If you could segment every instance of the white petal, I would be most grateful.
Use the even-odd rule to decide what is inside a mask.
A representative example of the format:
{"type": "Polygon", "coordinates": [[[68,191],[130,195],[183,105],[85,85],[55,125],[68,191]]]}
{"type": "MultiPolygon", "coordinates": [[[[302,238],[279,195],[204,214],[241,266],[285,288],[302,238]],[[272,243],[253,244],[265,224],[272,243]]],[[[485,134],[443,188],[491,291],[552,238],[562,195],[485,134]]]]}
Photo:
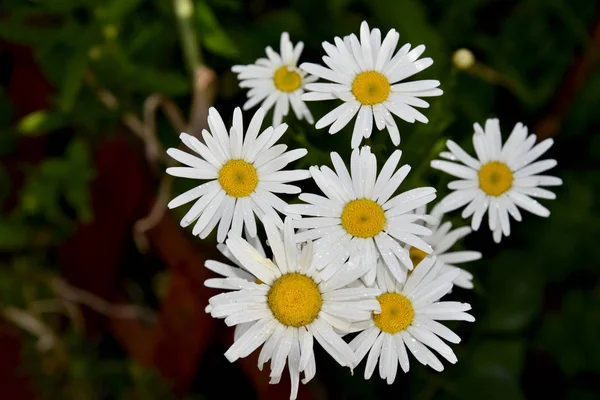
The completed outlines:
{"type": "Polygon", "coordinates": [[[206,169],[202,169],[187,167],[171,167],[166,169],[166,173],[173,176],[194,179],[216,179],[218,176],[218,171],[211,166],[206,169]]]}
{"type": "Polygon", "coordinates": [[[435,169],[441,170],[456,177],[469,180],[478,179],[478,176],[476,170],[470,168],[462,165],[446,161],[440,160],[432,160],[431,163],[431,167],[435,169]]]}
{"type": "Polygon", "coordinates": [[[556,160],[550,159],[547,160],[539,161],[529,165],[525,167],[514,173],[514,178],[521,178],[529,176],[543,172],[556,166],[557,164],[556,160]]]}
{"type": "Polygon", "coordinates": [[[397,190],[399,186],[404,180],[412,168],[408,165],[404,165],[399,169],[397,170],[384,187],[379,194],[378,198],[376,199],[378,204],[384,205],[393,194],[397,190]]]}
{"type": "Polygon", "coordinates": [[[316,319],[309,327],[309,329],[319,343],[341,366],[354,366],[356,359],[354,354],[346,342],[343,341],[341,337],[336,334],[333,329],[318,319],[316,319]]]}
{"type": "Polygon", "coordinates": [[[373,345],[375,341],[378,337],[380,333],[379,328],[373,326],[363,331],[352,340],[349,345],[354,352],[355,352],[357,363],[360,363],[369,350],[373,345]]]}
{"type": "Polygon", "coordinates": [[[396,334],[398,335],[394,335],[394,342],[395,340],[397,354],[400,366],[405,373],[409,371],[410,366],[408,357],[405,345],[401,335],[396,334]]]}
{"type": "Polygon", "coordinates": [[[217,212],[218,209],[223,206],[223,201],[227,193],[221,190],[217,194],[207,205],[204,209],[200,217],[196,223],[193,229],[193,235],[199,235],[205,228],[210,222],[213,217],[217,212]]]}
{"type": "Polygon", "coordinates": [[[281,275],[280,271],[272,262],[272,261],[262,256],[259,252],[240,237],[230,237],[227,239],[226,243],[228,247],[233,254],[242,264],[246,269],[263,282],[269,284],[281,275]]]}
{"type": "Polygon", "coordinates": [[[536,215],[543,217],[547,217],[550,215],[550,211],[535,200],[526,195],[514,190],[507,193],[509,198],[518,206],[536,215]]]}
{"type": "Polygon", "coordinates": [[[219,188],[220,189],[214,189],[198,199],[186,214],[185,214],[180,223],[181,227],[186,227],[193,223],[202,213],[203,211],[213,198],[223,191],[219,188]]]}
{"type": "Polygon", "coordinates": [[[481,163],[476,159],[471,156],[452,140],[448,140],[446,144],[448,148],[459,160],[472,169],[477,170],[481,167],[481,163]]]}
{"type": "Polygon", "coordinates": [[[375,341],[373,345],[370,350],[365,369],[365,376],[364,374],[365,379],[370,379],[374,370],[380,355],[382,347],[385,334],[380,334],[375,341]]]}
{"type": "Polygon", "coordinates": [[[250,354],[255,349],[259,347],[272,334],[275,329],[276,321],[273,319],[269,320],[265,319],[259,321],[249,328],[225,353],[225,357],[231,362],[233,362],[242,356],[242,354],[250,354]]]}
{"type": "Polygon", "coordinates": [[[312,63],[304,63],[300,65],[300,68],[309,73],[330,81],[336,82],[342,84],[347,84],[352,83],[333,71],[320,65],[312,63]]]}
{"type": "Polygon", "coordinates": [[[361,107],[361,104],[357,102],[350,102],[344,103],[350,105],[337,119],[330,127],[328,131],[331,135],[336,133],[346,126],[349,122],[356,114],[361,107]]]}
{"type": "Polygon", "coordinates": [[[361,106],[357,117],[355,123],[351,141],[351,147],[354,149],[358,147],[361,143],[362,139],[370,136],[373,128],[373,117],[372,108],[369,106],[361,106]]]}

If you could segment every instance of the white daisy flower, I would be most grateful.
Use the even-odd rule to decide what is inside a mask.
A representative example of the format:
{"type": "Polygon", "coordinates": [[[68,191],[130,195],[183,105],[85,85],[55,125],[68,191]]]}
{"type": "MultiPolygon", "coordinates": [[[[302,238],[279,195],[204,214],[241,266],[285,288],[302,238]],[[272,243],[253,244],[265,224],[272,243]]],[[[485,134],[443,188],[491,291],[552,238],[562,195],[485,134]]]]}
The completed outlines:
{"type": "Polygon", "coordinates": [[[550,211],[532,198],[555,199],[555,193],[540,187],[562,185],[562,180],[556,177],[538,174],[556,166],[556,160],[551,159],[535,161],[553,145],[553,139],[546,139],[535,146],[536,134],[528,135],[528,130],[523,124],[517,123],[505,144],[503,146],[498,119],[487,119],[484,130],[479,124],[474,123],[473,143],[477,157],[473,158],[452,140],[447,140],[447,146],[450,152],[443,152],[439,155],[449,160],[461,162],[465,165],[442,160],[432,160],[431,167],[448,173],[461,179],[450,182],[448,187],[455,191],[442,199],[440,204],[443,211],[448,212],[466,206],[461,215],[464,219],[472,216],[471,225],[474,230],[478,230],[486,210],[489,217],[488,222],[495,241],[500,243],[502,236],[510,235],[510,224],[509,215],[521,222],[521,215],[517,207],[522,208],[534,214],[548,218],[550,211]]]}
{"type": "Polygon", "coordinates": [[[310,172],[317,185],[327,197],[303,193],[298,197],[307,203],[290,205],[286,210],[291,215],[311,216],[294,222],[296,227],[307,229],[296,235],[296,241],[315,240],[317,258],[315,262],[317,269],[322,269],[326,280],[348,256],[351,261],[365,266],[367,271],[363,279],[369,287],[375,279],[377,257],[382,257],[396,279],[403,281],[408,270],[414,268],[408,252],[400,242],[420,249],[431,254],[432,248],[419,236],[432,234],[430,230],[417,223],[431,217],[412,213],[415,208],[428,203],[436,197],[435,189],[430,187],[417,188],[392,197],[410,170],[410,166],[404,165],[396,171],[402,152],[397,149],[387,161],[377,177],[377,161],[367,145],[352,152],[350,173],[339,155],[332,151],[331,158],[336,172],[326,166],[310,168],[310,172]]]}
{"type": "Polygon", "coordinates": [[[282,212],[288,204],[272,193],[284,193],[293,194],[300,193],[300,188],[286,183],[309,178],[309,173],[305,170],[281,170],[288,164],[306,155],[307,149],[297,149],[286,152],[288,146],[281,144],[274,145],[288,128],[286,124],[267,128],[259,135],[265,112],[260,108],[252,118],[244,135],[242,111],[238,107],[234,111],[232,128],[228,131],[221,117],[216,109],[210,108],[208,122],[211,132],[202,131],[203,143],[193,136],[183,133],[179,137],[185,145],[200,157],[172,148],[166,152],[173,158],[187,166],[168,168],[166,172],[174,176],[208,181],[178,196],[168,204],[168,208],[174,208],[195,200],[194,204],[181,221],[181,226],[186,227],[196,221],[192,234],[205,238],[219,224],[217,238],[218,242],[223,242],[230,228],[234,235],[241,235],[243,225],[247,227],[250,236],[256,236],[256,225],[254,214],[260,219],[268,215],[279,227],[283,228],[283,222],[275,210],[282,212]]]}
{"type": "Polygon", "coordinates": [[[267,112],[275,105],[273,120],[273,125],[281,124],[282,118],[288,115],[290,105],[298,119],[306,119],[311,125],[314,121],[312,115],[301,97],[304,92],[304,88],[307,83],[314,82],[319,79],[310,75],[296,67],[304,46],[302,42],[298,42],[294,48],[291,42],[288,33],[284,32],[281,36],[280,45],[280,55],[269,46],[266,50],[267,58],[261,58],[251,65],[237,65],[232,68],[233,72],[237,73],[241,88],[250,88],[247,94],[249,100],[244,104],[243,109],[247,110],[262,102],[261,107],[267,112]]]}
{"type": "MultiPolygon", "coordinates": [[[[204,263],[206,268],[223,277],[221,278],[213,278],[207,279],[204,283],[206,287],[228,290],[236,290],[240,287],[228,283],[227,278],[240,278],[252,282],[260,283],[253,275],[247,272],[239,261],[231,252],[226,245],[222,243],[217,245],[218,250],[228,259],[236,265],[234,266],[230,265],[214,260],[208,260],[204,263]]],[[[262,256],[266,257],[264,249],[258,236],[250,237],[246,231],[247,242],[262,256]]],[[[248,322],[246,323],[241,323],[235,326],[234,335],[234,340],[236,340],[254,323],[248,322]]],[[[204,311],[211,313],[212,308],[209,304],[204,311]]]]}
{"type": "Polygon", "coordinates": [[[360,30],[360,40],[353,34],[342,39],[335,37],[335,45],[324,41],[323,47],[328,56],[323,56],[323,61],[329,68],[311,63],[303,63],[300,67],[309,73],[334,83],[313,83],[306,85],[307,93],[301,96],[305,101],[341,99],[344,103],[327,114],[316,123],[315,127],[319,129],[331,125],[328,133],[333,134],[345,127],[354,116],[358,115],[355,122],[351,144],[352,148],[357,148],[363,139],[371,136],[374,118],[377,130],[387,129],[393,143],[397,146],[400,142],[400,135],[392,114],[410,123],[417,121],[427,123],[428,119],[413,107],[428,108],[429,104],[420,97],[438,96],[443,93],[437,80],[425,80],[399,83],[433,64],[433,60],[429,58],[418,59],[425,50],[425,45],[419,45],[411,51],[410,44],[405,44],[394,54],[400,36],[394,29],[390,30],[382,42],[380,29],[370,30],[367,22],[362,22],[360,30]]]}
{"type": "Polygon", "coordinates": [[[432,368],[437,371],[442,371],[445,367],[430,349],[434,350],[451,363],[456,363],[457,359],[453,351],[440,337],[451,343],[460,343],[460,338],[452,331],[437,320],[457,320],[474,321],[473,317],[465,312],[472,308],[469,304],[450,301],[438,301],[452,289],[452,282],[459,273],[456,269],[443,274],[438,273],[442,264],[435,261],[434,257],[427,257],[403,284],[395,280],[383,266],[379,264],[376,285],[383,293],[377,298],[381,306],[381,313],[372,315],[370,319],[357,324],[363,331],[350,342],[350,347],[354,350],[359,363],[369,351],[365,372],[365,379],[370,379],[379,360],[379,375],[390,384],[394,381],[399,363],[404,372],[408,372],[410,363],[407,352],[407,348],[419,362],[432,368]]]}
{"type": "Polygon", "coordinates": [[[231,277],[223,280],[222,285],[238,289],[212,297],[209,301],[213,318],[224,318],[226,325],[251,324],[224,354],[230,362],[247,356],[263,344],[258,361],[259,370],[266,361],[271,361],[271,383],[278,383],[287,362],[292,384],[290,399],[296,398],[300,373],[304,372],[303,384],[307,382],[315,375],[316,367],[313,345],[314,338],[340,365],[353,368],[356,360],[351,349],[333,329],[347,333],[351,328],[351,323],[366,319],[375,311],[380,312],[379,304],[375,298],[381,291],[371,288],[345,288],[348,284],[359,278],[365,271],[349,263],[325,282],[312,264],[313,248],[310,242],[298,252],[290,219],[286,220],[283,234],[265,217],[264,224],[268,240],[274,255],[273,260],[268,259],[239,236],[230,235],[226,243],[230,251],[255,281],[250,281],[245,277],[231,277]]]}
{"type": "MultiPolygon", "coordinates": [[[[432,246],[433,252],[432,254],[436,256],[438,261],[444,263],[439,274],[443,274],[457,268],[459,272],[458,276],[454,279],[453,284],[462,288],[469,289],[474,288],[472,283],[473,275],[469,272],[454,265],[481,259],[482,255],[479,251],[449,251],[458,241],[472,232],[471,227],[462,227],[452,230],[452,223],[448,221],[441,223],[443,214],[440,209],[440,205],[438,204],[432,209],[430,215],[434,218],[425,224],[426,227],[432,230],[432,234],[423,238],[426,242],[432,246]]],[[[427,257],[426,253],[419,249],[414,247],[409,247],[409,253],[415,269],[421,261],[427,257]]],[[[422,206],[414,211],[418,214],[426,214],[426,207],[422,206]]]]}

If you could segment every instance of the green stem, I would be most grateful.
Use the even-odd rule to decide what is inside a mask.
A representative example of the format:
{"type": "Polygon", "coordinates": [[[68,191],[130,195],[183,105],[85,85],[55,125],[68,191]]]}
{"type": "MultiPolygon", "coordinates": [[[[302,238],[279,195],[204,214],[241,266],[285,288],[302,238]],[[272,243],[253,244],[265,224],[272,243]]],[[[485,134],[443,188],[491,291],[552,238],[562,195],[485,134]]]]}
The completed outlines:
{"type": "Polygon", "coordinates": [[[194,76],[196,71],[203,63],[202,56],[200,52],[200,48],[195,30],[193,25],[194,5],[192,0],[173,0],[174,10],[177,21],[178,29],[183,53],[190,73],[194,76]]]}

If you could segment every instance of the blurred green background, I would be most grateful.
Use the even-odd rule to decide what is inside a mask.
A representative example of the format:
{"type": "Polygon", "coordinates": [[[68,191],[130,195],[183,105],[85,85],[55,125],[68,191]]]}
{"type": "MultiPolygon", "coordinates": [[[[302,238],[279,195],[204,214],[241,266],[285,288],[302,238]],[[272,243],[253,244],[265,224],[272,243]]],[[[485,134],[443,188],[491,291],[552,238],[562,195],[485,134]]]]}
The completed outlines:
{"type": "MultiPolygon", "coordinates": [[[[159,205],[154,218],[140,224],[154,204],[186,189],[190,183],[164,179],[164,148],[178,145],[178,130],[201,127],[207,104],[213,103],[227,120],[246,97],[229,68],[262,57],[267,44],[278,50],[281,31],[289,31],[293,42],[305,41],[303,61],[319,62],[322,41],[358,31],[362,19],[385,32],[393,27],[401,33],[401,43],[425,44],[435,64],[414,79],[439,79],[445,95],[432,99],[428,125],[399,122],[404,162],[414,166],[404,190],[423,184],[433,184],[443,196],[448,178],[427,167],[449,137],[471,150],[472,123],[498,116],[505,136],[519,120],[543,137],[556,137],[548,157],[559,161],[552,173],[564,179],[556,201],[544,201],[553,214],[546,220],[527,214],[521,224],[514,223],[511,236],[496,246],[486,228],[466,239],[463,247],[483,252],[483,259],[466,267],[477,277],[474,291],[455,290],[450,297],[472,303],[476,323],[448,323],[464,340],[454,348],[460,361],[439,374],[411,360],[411,371],[388,386],[376,377],[364,382],[360,366],[352,376],[319,350],[317,376],[301,393],[299,398],[374,399],[392,396],[418,400],[449,399],[600,398],[600,262],[598,196],[600,192],[600,40],[600,3],[592,0],[455,1],[381,0],[245,0],[3,0],[0,6],[0,374],[0,397],[14,399],[147,399],[288,398],[287,387],[271,388],[252,362],[229,364],[222,355],[231,342],[231,332],[202,313],[210,292],[200,282],[209,275],[201,265],[204,258],[214,256],[214,236],[202,243],[175,225],[184,209],[165,213],[159,205]],[[453,63],[453,53],[462,47],[471,50],[477,62],[465,70],[453,63]]],[[[332,149],[349,156],[351,126],[333,137],[291,117],[283,142],[310,150],[297,167],[326,163],[332,149]]],[[[381,161],[394,150],[386,133],[375,133],[370,143],[381,161]]],[[[333,106],[333,102],[308,103],[317,120],[333,106]]],[[[455,212],[449,216],[457,226],[464,224],[455,212]]]]}

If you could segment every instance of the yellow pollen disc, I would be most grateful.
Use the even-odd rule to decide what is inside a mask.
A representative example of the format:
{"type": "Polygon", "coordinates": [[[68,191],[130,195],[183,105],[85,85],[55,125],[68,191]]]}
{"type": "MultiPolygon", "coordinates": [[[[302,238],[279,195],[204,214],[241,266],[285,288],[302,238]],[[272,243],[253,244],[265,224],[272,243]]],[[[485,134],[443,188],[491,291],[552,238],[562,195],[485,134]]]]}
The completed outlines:
{"type": "Polygon", "coordinates": [[[342,211],[341,222],[342,226],[347,232],[356,237],[367,238],[373,237],[383,230],[386,222],[386,218],[382,207],[374,201],[367,199],[359,199],[348,202],[342,211]]]}
{"type": "Polygon", "coordinates": [[[413,270],[408,271],[409,274],[414,271],[414,270],[423,259],[428,256],[428,254],[421,250],[415,247],[410,247],[409,251],[409,255],[411,260],[413,263],[413,270]]]}
{"type": "Polygon", "coordinates": [[[304,275],[297,273],[289,273],[278,278],[272,285],[267,296],[267,301],[268,305],[276,319],[285,326],[301,327],[310,324],[319,315],[323,301],[318,287],[314,280],[304,275]]]}
{"type": "Polygon", "coordinates": [[[393,334],[397,333],[407,328],[412,322],[415,314],[410,301],[402,295],[397,293],[384,293],[377,298],[380,304],[382,313],[378,314],[373,314],[373,319],[376,326],[381,330],[388,333],[393,334]]]}
{"type": "Polygon", "coordinates": [[[478,172],[480,188],[489,195],[495,196],[499,196],[507,191],[512,187],[513,179],[513,174],[510,168],[504,163],[496,161],[492,161],[483,165],[478,172]]]}
{"type": "Polygon", "coordinates": [[[240,159],[228,161],[220,170],[218,180],[224,191],[229,195],[237,198],[249,196],[255,189],[258,183],[258,178],[256,169],[252,164],[240,159]]]}
{"type": "Polygon", "coordinates": [[[301,77],[296,71],[288,69],[288,66],[282,66],[276,70],[273,77],[274,83],[276,87],[279,91],[286,92],[292,92],[300,88],[301,84],[301,77]]]}
{"type": "Polygon", "coordinates": [[[390,83],[384,74],[374,71],[361,72],[356,76],[352,84],[352,92],[357,100],[364,105],[373,105],[381,103],[387,99],[391,91],[390,83]]]}

